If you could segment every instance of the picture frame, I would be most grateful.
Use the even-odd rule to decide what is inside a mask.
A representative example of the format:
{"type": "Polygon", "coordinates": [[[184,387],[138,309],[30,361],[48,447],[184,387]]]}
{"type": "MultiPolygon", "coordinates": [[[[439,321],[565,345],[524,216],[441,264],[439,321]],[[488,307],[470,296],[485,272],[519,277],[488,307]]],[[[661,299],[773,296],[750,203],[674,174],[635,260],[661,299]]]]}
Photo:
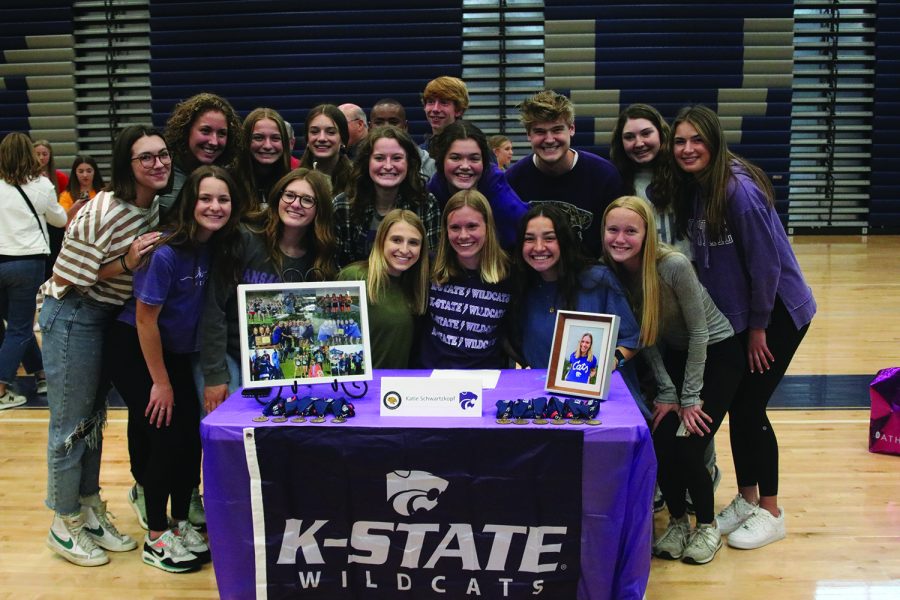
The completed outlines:
{"type": "Polygon", "coordinates": [[[573,311],[558,311],[547,371],[546,391],[602,400],[608,396],[612,369],[615,359],[615,350],[620,318],[616,315],[573,311]]]}
{"type": "Polygon", "coordinates": [[[243,387],[252,388],[323,383],[364,381],[373,379],[365,281],[342,281],[338,282],[252,284],[242,284],[237,287],[241,354],[241,372],[243,387]]]}

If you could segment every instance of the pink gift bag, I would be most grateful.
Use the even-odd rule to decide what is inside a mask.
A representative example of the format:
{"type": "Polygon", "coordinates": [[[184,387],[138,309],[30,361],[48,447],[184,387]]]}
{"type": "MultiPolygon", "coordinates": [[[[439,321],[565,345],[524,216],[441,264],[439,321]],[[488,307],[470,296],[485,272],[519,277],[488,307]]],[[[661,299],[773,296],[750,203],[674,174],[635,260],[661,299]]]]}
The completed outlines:
{"type": "Polygon", "coordinates": [[[881,370],[870,384],[871,411],[869,441],[869,452],[900,455],[900,366],[881,370]]]}

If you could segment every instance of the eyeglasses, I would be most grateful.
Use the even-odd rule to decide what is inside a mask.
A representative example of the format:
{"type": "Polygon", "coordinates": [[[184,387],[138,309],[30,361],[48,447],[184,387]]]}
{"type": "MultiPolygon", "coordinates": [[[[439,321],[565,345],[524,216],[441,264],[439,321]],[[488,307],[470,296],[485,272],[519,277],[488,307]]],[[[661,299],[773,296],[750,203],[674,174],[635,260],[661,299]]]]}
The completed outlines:
{"type": "Polygon", "coordinates": [[[300,206],[304,208],[312,208],[316,206],[316,198],[308,195],[299,195],[291,191],[283,191],[281,197],[282,202],[287,205],[291,205],[299,200],[300,206]]]}
{"type": "Polygon", "coordinates": [[[144,168],[149,169],[154,167],[158,158],[161,164],[165,166],[170,164],[172,161],[172,157],[168,150],[164,150],[155,155],[150,153],[143,153],[131,159],[133,161],[137,160],[144,168]]]}

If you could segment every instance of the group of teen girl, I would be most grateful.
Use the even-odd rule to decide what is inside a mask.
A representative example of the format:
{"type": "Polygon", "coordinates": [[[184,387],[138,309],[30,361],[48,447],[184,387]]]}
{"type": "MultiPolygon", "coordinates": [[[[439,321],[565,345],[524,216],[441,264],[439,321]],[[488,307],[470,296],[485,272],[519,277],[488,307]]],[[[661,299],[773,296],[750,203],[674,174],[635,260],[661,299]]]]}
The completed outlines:
{"type": "Polygon", "coordinates": [[[635,354],[645,357],[658,388],[652,410],[643,409],[654,431],[662,490],[672,516],[669,529],[653,544],[656,555],[704,564],[713,558],[724,533],[772,526],[783,538],[783,513],[777,504],[778,466],[776,441],[765,408],[816,308],[773,208],[772,189],[762,171],[729,152],[716,114],[701,106],[683,110],[671,130],[652,107],[629,107],[618,121],[612,155],[632,189],[603,212],[603,257],[589,259],[563,213],[551,205],[529,206],[519,200],[490,159],[486,137],[470,123],[454,122],[431,141],[438,171],[427,184],[419,174],[419,154],[406,132],[390,127],[372,129],[351,163],[342,150],[348,139],[346,118],[332,104],[313,108],[305,124],[307,146],[299,168],[291,169],[287,124],[275,110],[257,108],[242,123],[224,98],[203,93],[176,106],[163,135],[147,127],[126,127],[115,143],[111,183],[71,222],[40,311],[50,410],[48,506],[56,512],[47,544],[76,565],[107,563],[106,551],[132,550],[137,544],[110,524],[98,492],[106,384],[114,381],[129,408],[128,442],[132,474],[143,489],[147,528],[142,560],[170,572],[194,570],[208,557],[208,549],[188,517],[192,489],[199,484],[201,410],[212,411],[241,384],[236,288],[241,283],[365,280],[374,368],[503,368],[515,363],[546,369],[557,309],[619,314],[618,366],[635,397],[640,397],[635,354]],[[739,493],[715,522],[712,484],[703,461],[704,449],[729,410],[739,493]],[[689,252],[697,264],[660,242],[657,223],[689,252]],[[697,525],[691,529],[683,502],[688,489],[696,507],[697,525]]]}

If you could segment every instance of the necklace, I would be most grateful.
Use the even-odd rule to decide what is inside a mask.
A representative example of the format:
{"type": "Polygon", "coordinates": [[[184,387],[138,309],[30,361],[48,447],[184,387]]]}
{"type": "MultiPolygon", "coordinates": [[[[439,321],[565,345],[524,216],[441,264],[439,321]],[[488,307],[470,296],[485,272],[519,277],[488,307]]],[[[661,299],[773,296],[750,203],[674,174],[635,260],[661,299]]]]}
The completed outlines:
{"type": "Polygon", "coordinates": [[[538,282],[537,288],[541,294],[545,297],[548,307],[548,312],[552,314],[556,312],[556,284],[549,284],[545,282],[538,282]]]}

